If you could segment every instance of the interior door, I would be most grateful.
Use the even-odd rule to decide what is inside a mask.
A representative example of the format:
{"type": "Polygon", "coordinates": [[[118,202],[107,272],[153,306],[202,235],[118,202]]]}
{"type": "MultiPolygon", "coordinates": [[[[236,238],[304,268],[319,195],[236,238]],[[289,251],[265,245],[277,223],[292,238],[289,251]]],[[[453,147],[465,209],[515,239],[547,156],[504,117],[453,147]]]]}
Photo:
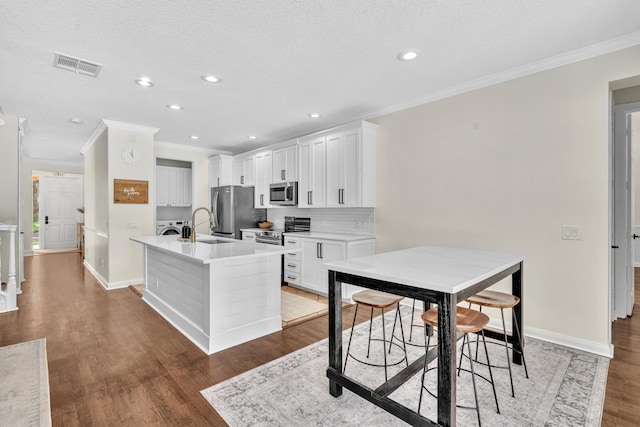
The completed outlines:
{"type": "Polygon", "coordinates": [[[613,202],[614,206],[613,221],[613,238],[612,251],[614,282],[614,318],[622,318],[632,314],[634,298],[633,246],[631,241],[633,232],[632,221],[632,152],[631,118],[630,109],[632,104],[616,107],[614,118],[613,170],[613,202]]]}
{"type": "Polygon", "coordinates": [[[40,229],[43,230],[41,245],[41,249],[64,249],[77,247],[77,209],[81,207],[81,183],[79,177],[65,177],[43,176],[41,183],[41,195],[43,199],[42,206],[45,208],[40,210],[40,229]]]}

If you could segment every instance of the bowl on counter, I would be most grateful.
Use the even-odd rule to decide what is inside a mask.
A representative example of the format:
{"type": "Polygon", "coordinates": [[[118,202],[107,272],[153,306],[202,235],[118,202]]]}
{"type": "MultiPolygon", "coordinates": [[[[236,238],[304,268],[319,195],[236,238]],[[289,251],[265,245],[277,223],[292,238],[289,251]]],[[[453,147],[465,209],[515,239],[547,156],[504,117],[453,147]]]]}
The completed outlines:
{"type": "Polygon", "coordinates": [[[271,228],[273,225],[273,223],[269,221],[265,221],[263,222],[259,222],[258,225],[260,228],[267,229],[271,228]]]}

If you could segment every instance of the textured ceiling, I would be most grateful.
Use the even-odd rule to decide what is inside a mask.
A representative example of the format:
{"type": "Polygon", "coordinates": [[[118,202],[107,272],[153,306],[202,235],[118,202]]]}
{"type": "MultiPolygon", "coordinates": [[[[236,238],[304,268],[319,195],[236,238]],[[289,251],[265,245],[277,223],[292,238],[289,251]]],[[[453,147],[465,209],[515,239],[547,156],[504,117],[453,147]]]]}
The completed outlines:
{"type": "Polygon", "coordinates": [[[0,0],[0,105],[6,114],[28,119],[23,151],[26,158],[81,163],[80,151],[102,119],[160,128],[155,140],[237,153],[353,120],[415,105],[453,88],[594,45],[634,43],[640,29],[640,1],[634,0],[339,0],[279,1],[239,0],[137,1],[72,0],[20,1],[0,0]],[[104,65],[97,79],[52,67],[55,51],[104,65]],[[399,62],[395,56],[406,48],[417,48],[421,55],[412,62],[399,62]],[[218,84],[207,84],[199,77],[210,72],[224,79],[218,84]],[[133,82],[146,75],[156,86],[144,89],[133,82]],[[185,108],[174,112],[165,107],[174,102],[185,108]],[[71,117],[82,118],[84,125],[71,124],[71,117]],[[312,111],[323,115],[318,119],[307,118],[312,111]],[[201,138],[195,142],[188,137],[194,133],[201,138]],[[247,135],[259,136],[250,142],[247,135]]]}

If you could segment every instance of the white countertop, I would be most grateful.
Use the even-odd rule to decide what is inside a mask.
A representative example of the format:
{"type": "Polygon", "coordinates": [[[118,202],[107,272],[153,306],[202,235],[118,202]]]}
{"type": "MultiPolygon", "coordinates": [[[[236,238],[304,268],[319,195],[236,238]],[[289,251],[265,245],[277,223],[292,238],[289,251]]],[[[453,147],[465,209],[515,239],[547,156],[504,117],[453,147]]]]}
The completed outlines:
{"type": "Polygon", "coordinates": [[[313,238],[329,240],[346,241],[346,242],[355,241],[375,239],[375,235],[361,235],[351,234],[335,233],[331,233],[317,232],[312,231],[308,232],[285,232],[284,234],[285,236],[313,238]]]}
{"type": "Polygon", "coordinates": [[[207,235],[197,235],[198,241],[194,243],[181,241],[174,235],[169,235],[165,236],[150,236],[130,237],[131,240],[165,252],[171,253],[197,261],[206,264],[222,261],[230,258],[264,256],[278,255],[300,250],[290,248],[286,249],[282,246],[273,245],[230,239],[207,235]],[[203,241],[215,241],[215,240],[228,242],[229,243],[209,244],[203,241]]]}
{"type": "Polygon", "coordinates": [[[524,256],[520,255],[480,250],[429,246],[422,246],[413,248],[325,264],[328,269],[349,274],[449,293],[455,293],[524,261],[524,256]]]}

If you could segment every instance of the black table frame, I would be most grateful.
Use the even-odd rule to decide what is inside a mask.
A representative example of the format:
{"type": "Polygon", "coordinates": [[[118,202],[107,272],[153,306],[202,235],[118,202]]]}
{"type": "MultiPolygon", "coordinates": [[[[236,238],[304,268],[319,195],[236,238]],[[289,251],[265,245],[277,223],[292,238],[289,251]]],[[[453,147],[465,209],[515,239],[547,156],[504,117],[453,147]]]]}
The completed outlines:
{"type": "MultiPolygon", "coordinates": [[[[509,339],[513,346],[513,363],[521,364],[521,337],[517,335],[523,331],[523,261],[456,293],[449,293],[349,274],[329,269],[329,366],[326,373],[330,381],[330,394],[335,397],[341,396],[344,387],[401,419],[413,425],[436,425],[451,426],[456,425],[456,318],[455,314],[457,303],[510,276],[512,277],[512,294],[520,298],[520,303],[513,308],[512,322],[517,325],[509,339]],[[445,326],[440,328],[437,346],[374,390],[343,374],[342,339],[342,282],[362,287],[390,293],[438,305],[438,323],[445,326]],[[423,368],[425,356],[432,360],[438,354],[442,355],[438,358],[438,418],[437,423],[398,403],[388,397],[393,392],[423,368]]],[[[503,339],[502,333],[486,330],[485,335],[503,339]]],[[[420,390],[416,390],[417,397],[420,390]]]]}

